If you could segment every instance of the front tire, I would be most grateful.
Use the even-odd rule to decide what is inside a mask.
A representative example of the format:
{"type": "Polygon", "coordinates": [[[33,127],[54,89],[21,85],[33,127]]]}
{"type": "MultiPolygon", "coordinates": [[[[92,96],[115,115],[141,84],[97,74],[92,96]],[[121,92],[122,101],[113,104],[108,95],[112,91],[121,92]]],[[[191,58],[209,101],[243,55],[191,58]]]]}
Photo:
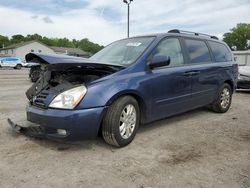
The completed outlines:
{"type": "Polygon", "coordinates": [[[212,104],[212,110],[218,113],[224,113],[228,111],[231,105],[232,97],[232,90],[230,85],[226,83],[224,83],[224,84],[220,91],[218,99],[212,104]]]}
{"type": "Polygon", "coordinates": [[[36,82],[40,77],[41,71],[37,70],[35,70],[30,74],[30,78],[32,82],[36,82]]]}
{"type": "Polygon", "coordinates": [[[125,96],[116,100],[109,108],[104,118],[102,126],[102,134],[105,141],[106,142],[111,145],[118,147],[123,147],[131,143],[135,136],[139,125],[140,113],[139,106],[136,100],[131,96],[125,96]]]}

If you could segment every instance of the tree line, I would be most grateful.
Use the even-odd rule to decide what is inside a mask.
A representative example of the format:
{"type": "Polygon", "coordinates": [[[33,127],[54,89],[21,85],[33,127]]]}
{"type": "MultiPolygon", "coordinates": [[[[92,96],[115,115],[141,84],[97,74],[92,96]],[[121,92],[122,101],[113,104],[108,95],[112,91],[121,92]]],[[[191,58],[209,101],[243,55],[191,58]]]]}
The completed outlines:
{"type": "MultiPolygon", "coordinates": [[[[9,45],[27,41],[36,40],[41,42],[49,46],[79,48],[83,50],[92,54],[96,53],[104,47],[100,45],[90,41],[86,38],[79,40],[75,40],[77,39],[70,40],[66,38],[50,38],[36,34],[24,36],[19,34],[17,35],[13,35],[13,36],[9,38],[10,37],[0,35],[0,48],[5,47],[9,45]]],[[[250,49],[250,24],[246,23],[239,23],[228,32],[223,35],[223,41],[227,43],[232,50],[246,50],[250,49]]]]}
{"type": "Polygon", "coordinates": [[[246,50],[250,49],[250,24],[246,23],[239,23],[228,32],[223,35],[223,41],[227,43],[232,50],[246,50]]]}
{"type": "Polygon", "coordinates": [[[31,40],[36,40],[45,44],[49,46],[65,47],[74,48],[78,48],[90,53],[93,54],[97,52],[103,48],[104,47],[96,43],[89,41],[90,40],[86,38],[79,40],[75,40],[77,39],[70,40],[66,38],[50,38],[36,34],[29,35],[25,36],[19,34],[9,37],[0,35],[0,48],[6,47],[10,45],[19,43],[24,42],[33,41],[31,40]]]}

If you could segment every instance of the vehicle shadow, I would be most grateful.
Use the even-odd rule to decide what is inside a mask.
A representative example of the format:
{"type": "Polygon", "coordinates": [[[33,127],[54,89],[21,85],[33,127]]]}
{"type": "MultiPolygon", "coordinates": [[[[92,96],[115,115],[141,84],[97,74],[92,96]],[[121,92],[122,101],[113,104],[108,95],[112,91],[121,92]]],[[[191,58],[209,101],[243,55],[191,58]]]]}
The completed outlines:
{"type": "Polygon", "coordinates": [[[137,132],[139,134],[147,131],[151,131],[153,129],[158,128],[164,126],[171,126],[178,122],[184,121],[188,119],[192,119],[193,118],[201,115],[204,113],[214,113],[214,112],[205,107],[203,107],[194,110],[182,113],[159,120],[146,124],[141,124],[137,132]]]}
{"type": "Polygon", "coordinates": [[[98,137],[92,140],[74,141],[75,142],[63,141],[54,140],[42,138],[36,138],[28,137],[31,141],[42,147],[52,150],[63,151],[69,151],[88,150],[96,150],[94,149],[98,147],[110,149],[113,147],[105,143],[102,138],[98,136],[98,137]]]}
{"type": "Polygon", "coordinates": [[[16,139],[20,137],[25,137],[25,142],[29,144],[33,142],[36,145],[45,149],[47,149],[57,151],[68,151],[87,150],[93,150],[98,147],[110,149],[113,147],[105,143],[101,137],[99,136],[94,139],[91,140],[75,141],[74,142],[49,139],[45,138],[38,138],[32,137],[18,133],[14,132],[10,127],[8,131],[9,133],[9,135],[15,139],[16,139]]]}

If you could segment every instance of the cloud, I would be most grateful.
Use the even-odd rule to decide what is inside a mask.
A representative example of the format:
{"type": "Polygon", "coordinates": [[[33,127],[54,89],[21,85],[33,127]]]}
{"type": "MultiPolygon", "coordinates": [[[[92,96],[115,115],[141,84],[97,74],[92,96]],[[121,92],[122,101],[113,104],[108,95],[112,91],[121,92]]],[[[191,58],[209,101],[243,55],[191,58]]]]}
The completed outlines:
{"type": "Polygon", "coordinates": [[[36,15],[30,17],[33,19],[37,19],[39,17],[36,15]]]}
{"type": "Polygon", "coordinates": [[[0,0],[0,5],[4,6],[4,7],[20,9],[33,12],[34,13],[38,14],[42,14],[57,15],[62,14],[66,11],[72,10],[75,9],[81,9],[87,5],[89,1],[85,0],[10,0],[12,1],[4,0],[0,0]]]}
{"type": "MultiPolygon", "coordinates": [[[[26,34],[38,33],[50,37],[66,37],[72,39],[88,38],[92,41],[105,45],[115,40],[126,37],[127,11],[127,6],[122,1],[112,0],[38,0],[25,0],[23,1],[15,0],[13,1],[0,1],[0,12],[1,34],[10,36],[17,33],[26,34]],[[52,23],[48,28],[48,23],[52,23]]],[[[188,30],[216,35],[220,37],[232,27],[241,22],[250,23],[250,0],[229,0],[225,1],[209,0],[204,1],[198,0],[177,0],[173,1],[153,0],[145,0],[141,1],[133,1],[131,5],[131,36],[149,33],[164,32],[174,28],[188,30]]]]}
{"type": "Polygon", "coordinates": [[[53,23],[53,20],[48,16],[46,16],[41,19],[46,23],[53,23]]]}
{"type": "Polygon", "coordinates": [[[63,16],[57,15],[50,15],[48,20],[53,20],[54,23],[48,27],[48,23],[43,20],[48,16],[41,14],[36,19],[32,19],[32,16],[34,16],[33,12],[3,7],[0,6],[0,15],[1,31],[0,35],[6,35],[10,36],[19,33],[24,35],[36,33],[50,37],[66,37],[71,39],[75,38],[76,39],[88,38],[92,41],[102,44],[107,44],[113,41],[126,36],[125,32],[123,32],[123,28],[116,26],[102,18],[97,15],[94,10],[89,10],[83,9],[79,11],[74,10],[66,12],[63,16]]]}
{"type": "Polygon", "coordinates": [[[101,11],[99,16],[102,17],[103,17],[103,16],[105,9],[104,7],[101,11]]]}
{"type": "Polygon", "coordinates": [[[189,30],[211,34],[215,35],[219,35],[226,32],[240,22],[245,22],[250,23],[250,16],[249,12],[250,8],[250,1],[238,0],[217,1],[215,0],[206,1],[190,0],[180,1],[182,0],[170,1],[163,1],[157,0],[152,4],[148,1],[143,1],[140,5],[135,3],[131,11],[132,24],[131,25],[131,32],[140,34],[141,33],[146,33],[149,31],[155,32],[157,29],[159,33],[160,32],[165,32],[172,28],[176,28],[185,30],[189,30]],[[141,10],[143,6],[143,12],[150,12],[150,15],[144,14],[143,15],[141,10]]]}

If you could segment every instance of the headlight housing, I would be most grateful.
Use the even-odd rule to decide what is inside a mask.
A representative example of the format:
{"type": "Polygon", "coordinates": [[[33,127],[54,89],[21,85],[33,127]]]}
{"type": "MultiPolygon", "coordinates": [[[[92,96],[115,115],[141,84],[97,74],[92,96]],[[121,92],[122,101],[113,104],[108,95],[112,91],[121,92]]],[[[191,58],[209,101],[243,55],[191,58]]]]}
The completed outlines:
{"type": "Polygon", "coordinates": [[[87,88],[84,86],[78,86],[80,87],[76,87],[63,92],[56,96],[50,104],[49,107],[53,108],[68,109],[74,109],[85,95],[87,91],[87,88]]]}

